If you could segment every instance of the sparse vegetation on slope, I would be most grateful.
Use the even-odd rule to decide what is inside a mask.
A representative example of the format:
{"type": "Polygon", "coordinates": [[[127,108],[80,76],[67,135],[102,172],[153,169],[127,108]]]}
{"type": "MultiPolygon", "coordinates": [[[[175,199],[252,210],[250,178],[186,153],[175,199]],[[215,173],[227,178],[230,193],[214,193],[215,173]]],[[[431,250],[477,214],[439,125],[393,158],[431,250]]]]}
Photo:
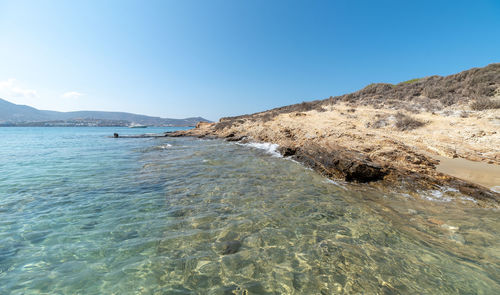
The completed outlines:
{"type": "Polygon", "coordinates": [[[498,100],[493,100],[489,98],[481,97],[483,98],[480,98],[471,103],[471,109],[481,111],[481,110],[494,109],[500,109],[500,101],[498,100]]]}
{"type": "Polygon", "coordinates": [[[439,111],[451,106],[462,106],[476,110],[482,107],[497,108],[494,100],[487,104],[483,103],[500,93],[500,63],[495,63],[482,68],[475,68],[456,74],[448,76],[433,76],[406,81],[395,85],[387,83],[374,83],[356,92],[326,99],[307,102],[281,107],[251,115],[246,115],[235,117],[224,118],[220,120],[230,122],[239,119],[247,119],[253,121],[264,119],[268,121],[282,113],[304,112],[315,110],[319,112],[340,102],[344,102],[354,106],[372,106],[378,109],[391,109],[415,112],[427,111],[432,112],[439,111]]]}
{"type": "Polygon", "coordinates": [[[419,78],[414,78],[416,79],[412,79],[399,83],[400,84],[410,84],[418,81],[422,79],[419,78]]]}

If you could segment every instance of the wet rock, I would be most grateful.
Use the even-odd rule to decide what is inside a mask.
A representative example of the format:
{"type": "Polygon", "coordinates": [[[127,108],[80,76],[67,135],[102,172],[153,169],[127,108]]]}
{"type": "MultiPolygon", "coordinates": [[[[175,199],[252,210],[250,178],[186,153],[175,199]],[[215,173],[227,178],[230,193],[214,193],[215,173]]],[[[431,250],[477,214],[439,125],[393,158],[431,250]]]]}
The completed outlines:
{"type": "Polygon", "coordinates": [[[465,238],[462,235],[458,234],[454,233],[456,234],[451,234],[450,237],[451,240],[459,244],[464,245],[466,242],[465,238]]]}
{"type": "Polygon", "coordinates": [[[14,244],[10,244],[0,245],[0,273],[7,270],[10,266],[11,265],[10,261],[14,258],[24,245],[20,243],[16,243],[14,244]]]}
{"type": "Polygon", "coordinates": [[[232,133],[230,134],[225,137],[226,141],[233,142],[235,142],[243,140],[246,137],[244,136],[236,136],[234,135],[236,134],[232,133]]]}
{"type": "Polygon", "coordinates": [[[95,226],[99,223],[95,221],[91,221],[93,222],[88,223],[81,227],[81,229],[86,230],[90,230],[95,228],[95,226]]]}
{"type": "Polygon", "coordinates": [[[50,233],[50,231],[41,231],[39,232],[31,232],[24,235],[24,238],[28,240],[33,244],[37,244],[40,243],[45,240],[50,233]]]}
{"type": "Polygon", "coordinates": [[[302,291],[302,290],[307,283],[307,278],[305,274],[301,273],[294,273],[292,282],[294,289],[299,290],[297,291],[302,291]]]}
{"type": "Polygon", "coordinates": [[[434,218],[428,218],[427,220],[431,223],[432,223],[436,225],[443,225],[445,222],[441,220],[434,218]]]}
{"type": "Polygon", "coordinates": [[[207,289],[213,286],[219,285],[221,282],[220,276],[194,275],[190,277],[189,276],[188,282],[190,286],[191,287],[196,290],[203,289],[207,289]]]}
{"type": "Polygon", "coordinates": [[[225,295],[232,295],[236,294],[235,291],[236,293],[239,289],[239,287],[238,286],[233,284],[234,285],[225,286],[221,288],[222,294],[225,295]]]}
{"type": "Polygon", "coordinates": [[[351,236],[351,230],[347,227],[340,225],[336,225],[332,227],[332,231],[333,231],[339,234],[346,236],[351,236]]]}
{"type": "Polygon", "coordinates": [[[485,189],[473,184],[462,182],[458,183],[458,188],[461,193],[465,195],[473,197],[475,200],[479,200],[487,202],[492,202],[499,203],[500,201],[500,194],[492,191],[490,190],[485,190],[485,189]]]}
{"type": "Polygon", "coordinates": [[[287,147],[283,146],[278,148],[278,152],[284,157],[291,156],[295,155],[296,151],[296,149],[291,147],[287,147]]]}
{"type": "Polygon", "coordinates": [[[175,285],[170,287],[165,291],[164,295],[165,294],[178,295],[196,294],[196,293],[189,289],[181,285],[175,285]]]}
{"type": "Polygon", "coordinates": [[[387,172],[379,165],[373,162],[367,157],[358,152],[345,150],[339,147],[338,149],[332,148],[328,150],[318,145],[311,145],[307,147],[299,149],[294,156],[297,160],[304,163],[314,169],[321,172],[327,176],[331,177],[342,178],[347,181],[362,182],[369,182],[383,179],[387,172]]]}
{"type": "Polygon", "coordinates": [[[130,239],[134,239],[139,237],[139,233],[136,231],[134,230],[130,232],[117,232],[113,233],[113,240],[119,242],[125,241],[130,239]]]}
{"type": "Polygon", "coordinates": [[[164,135],[166,137],[182,137],[187,135],[187,133],[183,131],[176,131],[172,132],[165,132],[164,135]]]}
{"type": "Polygon", "coordinates": [[[240,241],[236,240],[232,240],[224,243],[223,252],[222,250],[222,255],[228,255],[237,253],[242,245],[240,241]]]}
{"type": "Polygon", "coordinates": [[[346,276],[344,274],[340,273],[334,273],[333,276],[333,278],[335,281],[336,282],[343,286],[344,286],[347,280],[346,276]]]}
{"type": "Polygon", "coordinates": [[[253,282],[245,284],[243,291],[243,294],[271,294],[267,292],[265,288],[261,283],[257,282],[253,282]]]}
{"type": "Polygon", "coordinates": [[[171,208],[167,213],[168,216],[171,217],[182,217],[186,216],[189,212],[189,210],[188,209],[180,208],[171,208]]]}
{"type": "Polygon", "coordinates": [[[372,163],[365,161],[361,162],[355,162],[346,170],[345,181],[349,181],[368,182],[382,179],[385,174],[382,172],[381,167],[372,163]]]}
{"type": "Polygon", "coordinates": [[[253,247],[257,248],[258,247],[262,247],[263,243],[262,244],[262,240],[259,236],[255,235],[251,235],[244,239],[244,241],[246,246],[249,247],[253,247]]]}

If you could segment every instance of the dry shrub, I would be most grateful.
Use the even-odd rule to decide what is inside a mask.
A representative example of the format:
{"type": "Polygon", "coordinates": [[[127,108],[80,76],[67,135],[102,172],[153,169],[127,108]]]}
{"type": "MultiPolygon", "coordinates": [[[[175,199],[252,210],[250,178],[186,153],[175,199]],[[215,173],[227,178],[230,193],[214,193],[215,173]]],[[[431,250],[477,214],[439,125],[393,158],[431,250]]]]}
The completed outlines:
{"type": "Polygon", "coordinates": [[[499,109],[500,107],[500,101],[487,98],[483,97],[484,98],[479,98],[470,105],[471,109],[479,111],[483,110],[492,109],[499,109]]]}
{"type": "Polygon", "coordinates": [[[372,128],[377,129],[385,127],[390,125],[390,123],[387,115],[377,114],[376,114],[373,119],[373,122],[369,122],[364,125],[368,128],[372,128]]]}
{"type": "Polygon", "coordinates": [[[262,114],[261,115],[260,117],[263,122],[267,122],[273,120],[275,116],[274,117],[274,113],[270,112],[266,112],[262,114]]]}
{"type": "Polygon", "coordinates": [[[425,125],[425,122],[423,122],[419,120],[399,112],[395,115],[396,120],[395,127],[402,131],[411,130],[418,128],[425,125]]]}
{"type": "Polygon", "coordinates": [[[233,122],[232,120],[223,120],[225,121],[221,121],[216,124],[215,123],[214,129],[218,131],[226,128],[232,126],[233,122]]]}
{"type": "Polygon", "coordinates": [[[366,124],[366,128],[367,127],[378,129],[389,125],[389,122],[385,119],[387,118],[383,118],[376,120],[372,123],[370,123],[366,124]]]}

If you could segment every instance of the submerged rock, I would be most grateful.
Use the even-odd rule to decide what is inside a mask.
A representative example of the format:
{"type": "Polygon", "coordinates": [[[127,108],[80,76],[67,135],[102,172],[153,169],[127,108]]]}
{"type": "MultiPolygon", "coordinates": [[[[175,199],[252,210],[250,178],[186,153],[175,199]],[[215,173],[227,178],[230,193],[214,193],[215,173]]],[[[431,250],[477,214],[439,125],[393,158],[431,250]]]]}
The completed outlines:
{"type": "Polygon", "coordinates": [[[238,252],[242,244],[239,240],[232,240],[224,243],[223,252],[222,250],[222,255],[227,255],[234,254],[238,252]]]}

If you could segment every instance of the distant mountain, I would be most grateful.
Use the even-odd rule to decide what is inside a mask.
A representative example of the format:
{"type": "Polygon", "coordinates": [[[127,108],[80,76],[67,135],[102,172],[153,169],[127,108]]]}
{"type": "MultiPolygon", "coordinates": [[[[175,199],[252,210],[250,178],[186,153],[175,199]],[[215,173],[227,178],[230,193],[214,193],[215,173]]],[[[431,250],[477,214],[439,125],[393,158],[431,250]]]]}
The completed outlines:
{"type": "Polygon", "coordinates": [[[30,106],[14,104],[0,98],[0,124],[5,125],[34,125],[26,123],[61,121],[90,121],[94,122],[100,120],[105,121],[109,124],[111,122],[117,122],[116,124],[120,126],[124,124],[133,123],[152,126],[195,126],[199,121],[207,122],[211,122],[201,117],[194,117],[182,119],[161,118],[122,112],[83,111],[67,112],[59,112],[55,111],[39,110],[30,106]]]}

